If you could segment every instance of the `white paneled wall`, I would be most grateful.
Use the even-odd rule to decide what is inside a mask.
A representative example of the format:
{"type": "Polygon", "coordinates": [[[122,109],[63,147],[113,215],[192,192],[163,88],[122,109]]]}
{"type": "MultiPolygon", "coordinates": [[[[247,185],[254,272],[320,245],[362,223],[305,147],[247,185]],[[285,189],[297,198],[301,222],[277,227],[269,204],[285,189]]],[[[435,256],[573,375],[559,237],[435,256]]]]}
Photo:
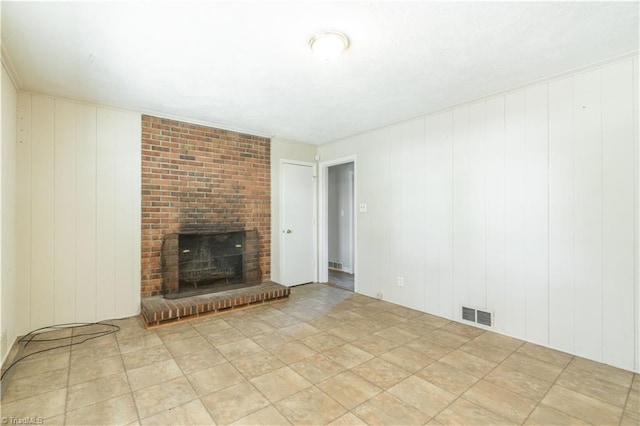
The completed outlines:
{"type": "Polygon", "coordinates": [[[134,315],[139,312],[140,290],[141,127],[139,114],[87,105],[72,101],[22,93],[18,99],[18,222],[18,286],[21,332],[48,325],[82,321],[92,321],[134,315]]]}
{"type": "Polygon", "coordinates": [[[637,280],[638,161],[637,60],[626,60],[562,78],[533,85],[442,112],[377,130],[318,147],[323,161],[355,154],[358,159],[358,203],[368,203],[367,213],[358,213],[358,290],[373,297],[382,292],[384,299],[460,321],[462,304],[493,311],[496,331],[631,370],[640,370],[637,342],[640,334],[638,319],[640,289],[637,280]],[[404,288],[396,285],[397,276],[404,276],[404,288]]]}

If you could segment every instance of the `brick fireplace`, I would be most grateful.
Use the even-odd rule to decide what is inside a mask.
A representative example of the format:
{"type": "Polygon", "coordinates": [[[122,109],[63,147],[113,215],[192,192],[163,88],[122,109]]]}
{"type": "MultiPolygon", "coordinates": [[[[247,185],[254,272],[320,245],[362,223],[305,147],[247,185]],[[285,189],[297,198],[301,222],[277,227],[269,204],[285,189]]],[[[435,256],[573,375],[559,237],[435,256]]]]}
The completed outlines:
{"type": "Polygon", "coordinates": [[[142,242],[141,295],[143,299],[162,294],[163,273],[161,259],[161,251],[164,238],[172,234],[217,234],[244,231],[251,231],[257,234],[258,257],[257,261],[261,279],[267,281],[270,277],[270,139],[172,120],[142,115],[142,242]]]}

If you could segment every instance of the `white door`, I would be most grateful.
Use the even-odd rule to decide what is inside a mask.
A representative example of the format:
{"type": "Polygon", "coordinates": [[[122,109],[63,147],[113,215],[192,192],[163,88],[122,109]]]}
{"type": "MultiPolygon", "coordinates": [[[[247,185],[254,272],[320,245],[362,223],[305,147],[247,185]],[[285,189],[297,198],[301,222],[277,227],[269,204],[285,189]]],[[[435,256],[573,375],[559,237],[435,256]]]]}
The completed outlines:
{"type": "Polygon", "coordinates": [[[311,163],[304,163],[282,162],[281,177],[281,255],[281,280],[283,285],[290,286],[306,283],[314,281],[315,259],[314,221],[315,165],[311,163]]]}

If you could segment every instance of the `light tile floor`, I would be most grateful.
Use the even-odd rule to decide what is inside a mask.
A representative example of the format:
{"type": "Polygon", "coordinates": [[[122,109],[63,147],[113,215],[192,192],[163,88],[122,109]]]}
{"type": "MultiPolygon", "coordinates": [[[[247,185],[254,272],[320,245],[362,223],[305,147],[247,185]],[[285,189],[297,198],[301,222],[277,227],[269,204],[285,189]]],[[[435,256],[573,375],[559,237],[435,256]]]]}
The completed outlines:
{"type": "MultiPolygon", "coordinates": [[[[120,332],[75,346],[37,355],[18,365],[2,398],[2,416],[19,419],[41,417],[45,424],[240,424],[244,425],[317,424],[349,425],[366,424],[420,425],[457,424],[559,424],[640,425],[640,377],[632,373],[360,295],[319,283],[293,288],[290,300],[148,330],[135,318],[111,321],[121,327],[120,332]]],[[[48,333],[63,337],[72,335],[70,329],[48,333]]]]}

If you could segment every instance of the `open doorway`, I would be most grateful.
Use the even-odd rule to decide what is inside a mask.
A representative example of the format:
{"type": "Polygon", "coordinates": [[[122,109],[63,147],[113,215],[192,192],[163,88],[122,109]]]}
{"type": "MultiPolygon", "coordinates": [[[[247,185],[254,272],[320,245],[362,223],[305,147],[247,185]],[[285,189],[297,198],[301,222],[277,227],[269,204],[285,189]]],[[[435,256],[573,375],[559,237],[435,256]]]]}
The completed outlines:
{"type": "Polygon", "coordinates": [[[327,281],[336,286],[354,292],[355,272],[355,164],[352,160],[344,163],[327,166],[326,171],[326,236],[327,260],[326,265],[328,272],[327,281]]]}

